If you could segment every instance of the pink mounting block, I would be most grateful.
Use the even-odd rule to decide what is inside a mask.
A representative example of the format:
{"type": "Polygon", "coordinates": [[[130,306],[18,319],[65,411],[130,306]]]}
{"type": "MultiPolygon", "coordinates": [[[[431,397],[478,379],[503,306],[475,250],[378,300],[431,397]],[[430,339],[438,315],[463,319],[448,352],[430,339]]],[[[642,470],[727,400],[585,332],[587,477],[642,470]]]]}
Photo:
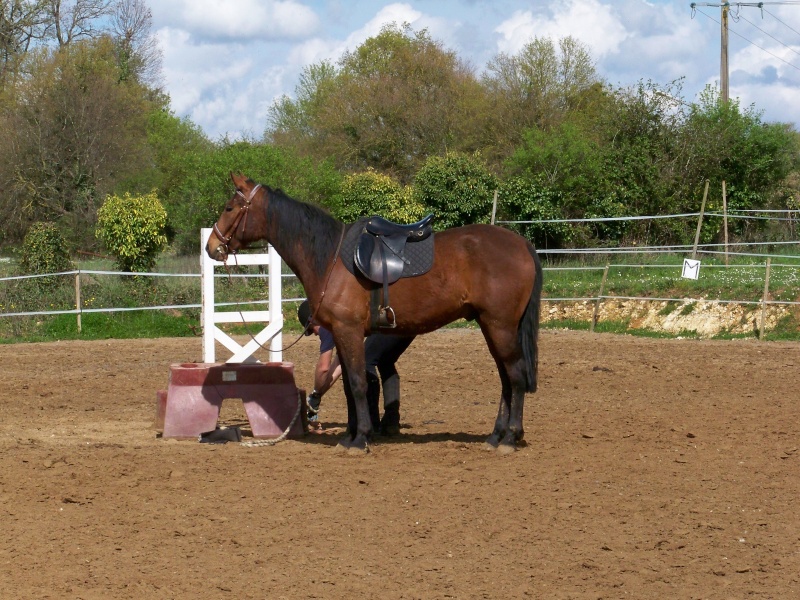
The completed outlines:
{"type": "MultiPolygon", "coordinates": [[[[184,363],[171,365],[168,390],[157,392],[155,428],[162,430],[162,438],[191,439],[216,428],[223,399],[241,399],[250,424],[253,436],[257,438],[274,438],[283,434],[297,411],[300,391],[295,384],[292,363],[184,363]]],[[[302,437],[304,433],[302,419],[298,416],[287,437],[302,437]]]]}

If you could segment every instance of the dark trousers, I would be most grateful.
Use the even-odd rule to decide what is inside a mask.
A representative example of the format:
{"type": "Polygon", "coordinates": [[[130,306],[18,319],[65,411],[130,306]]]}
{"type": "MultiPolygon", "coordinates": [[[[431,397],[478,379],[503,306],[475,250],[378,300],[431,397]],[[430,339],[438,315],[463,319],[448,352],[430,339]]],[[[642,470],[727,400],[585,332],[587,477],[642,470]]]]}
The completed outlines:
{"type": "MultiPolygon", "coordinates": [[[[395,366],[396,362],[411,343],[415,336],[398,336],[386,334],[376,333],[367,337],[365,341],[365,353],[367,386],[367,399],[373,430],[377,431],[381,429],[381,423],[379,403],[381,387],[383,384],[385,418],[389,419],[393,425],[399,426],[399,376],[395,366]]],[[[348,424],[351,435],[355,434],[357,421],[354,407],[348,401],[348,424]]]]}

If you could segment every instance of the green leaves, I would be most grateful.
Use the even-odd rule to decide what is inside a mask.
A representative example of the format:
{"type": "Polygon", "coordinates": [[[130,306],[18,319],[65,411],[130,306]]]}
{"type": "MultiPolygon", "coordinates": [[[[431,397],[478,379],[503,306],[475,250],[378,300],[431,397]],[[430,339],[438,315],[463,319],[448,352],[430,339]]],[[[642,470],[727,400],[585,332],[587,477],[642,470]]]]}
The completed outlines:
{"type": "Polygon", "coordinates": [[[116,258],[119,268],[125,272],[147,272],[153,270],[158,254],[166,247],[167,239],[164,233],[167,213],[154,193],[142,196],[133,196],[126,193],[122,196],[109,196],[98,212],[97,236],[116,258]]]}
{"type": "Polygon", "coordinates": [[[345,176],[340,193],[336,195],[332,208],[333,215],[345,222],[353,222],[364,216],[379,215],[399,223],[410,223],[421,219],[425,213],[425,207],[414,199],[410,186],[402,186],[389,176],[378,173],[373,170],[345,176]]]}
{"type": "MultiPolygon", "coordinates": [[[[51,222],[35,222],[31,226],[25,236],[22,246],[19,268],[20,273],[27,275],[35,274],[56,273],[72,270],[73,266],[65,240],[57,226],[51,222]]],[[[58,284],[58,277],[40,277],[29,282],[41,291],[51,289],[58,284]]]]}
{"type": "Polygon", "coordinates": [[[418,171],[414,180],[414,189],[417,200],[435,214],[435,226],[437,230],[475,223],[486,223],[490,222],[493,195],[498,183],[497,178],[491,174],[479,156],[459,153],[449,153],[444,156],[431,156],[418,171]]]}

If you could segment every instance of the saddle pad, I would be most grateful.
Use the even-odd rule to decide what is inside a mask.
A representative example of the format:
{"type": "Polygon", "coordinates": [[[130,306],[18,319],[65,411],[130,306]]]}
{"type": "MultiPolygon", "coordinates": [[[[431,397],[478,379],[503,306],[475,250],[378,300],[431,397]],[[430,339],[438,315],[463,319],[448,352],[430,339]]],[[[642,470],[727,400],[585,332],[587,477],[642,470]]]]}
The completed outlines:
{"type": "MultiPolygon", "coordinates": [[[[434,254],[434,233],[424,240],[416,242],[408,242],[405,246],[404,256],[409,263],[404,265],[402,277],[413,277],[421,275],[429,271],[433,264],[434,254]]],[[[369,219],[363,218],[349,226],[345,234],[340,253],[340,258],[349,272],[356,276],[364,277],[355,264],[354,257],[359,238],[364,230],[364,224],[369,219]]]]}

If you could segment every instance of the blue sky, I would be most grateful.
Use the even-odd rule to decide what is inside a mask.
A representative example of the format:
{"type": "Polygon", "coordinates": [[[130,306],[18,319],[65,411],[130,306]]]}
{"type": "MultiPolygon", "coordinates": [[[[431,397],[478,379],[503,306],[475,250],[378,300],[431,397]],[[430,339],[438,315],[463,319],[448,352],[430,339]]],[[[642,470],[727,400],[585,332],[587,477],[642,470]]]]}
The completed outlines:
{"type": "MultiPolygon", "coordinates": [[[[268,109],[283,93],[292,96],[303,67],[324,59],[333,61],[380,31],[383,24],[409,22],[415,30],[426,28],[432,37],[470,63],[478,74],[497,52],[514,53],[536,36],[557,39],[573,35],[589,48],[600,76],[614,86],[628,86],[645,79],[664,84],[683,76],[684,97],[691,102],[706,85],[719,83],[720,55],[720,8],[701,1],[693,12],[689,1],[663,0],[412,0],[401,2],[351,0],[152,0],[153,25],[164,55],[164,85],[176,114],[196,122],[211,138],[248,136],[260,138],[267,124],[268,109]]],[[[764,112],[765,120],[800,124],[800,2],[765,2],[763,8],[732,5],[729,55],[731,96],[764,112]]]]}

